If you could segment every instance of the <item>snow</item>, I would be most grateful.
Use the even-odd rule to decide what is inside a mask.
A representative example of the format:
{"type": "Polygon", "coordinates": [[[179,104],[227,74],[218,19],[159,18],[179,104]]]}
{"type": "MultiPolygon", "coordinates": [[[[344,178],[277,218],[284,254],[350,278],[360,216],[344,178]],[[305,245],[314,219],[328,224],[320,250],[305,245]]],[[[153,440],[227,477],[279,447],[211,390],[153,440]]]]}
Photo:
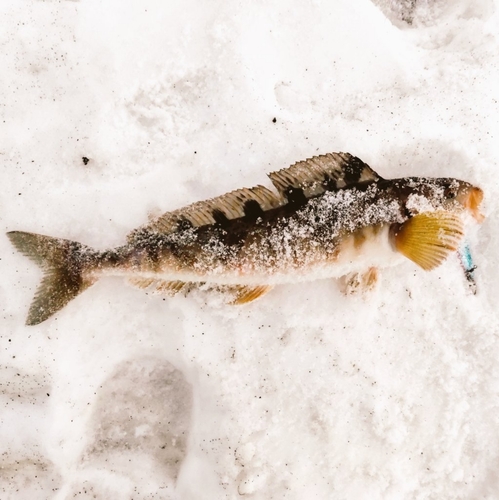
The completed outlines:
{"type": "Polygon", "coordinates": [[[495,0],[415,1],[362,0],[250,2],[220,1],[1,1],[1,23],[0,136],[0,214],[3,231],[24,230],[73,239],[100,249],[120,245],[129,231],[146,222],[147,217],[244,186],[268,183],[265,174],[316,154],[345,150],[361,158],[383,177],[430,176],[462,178],[485,189],[485,222],[468,236],[477,270],[477,296],[471,295],[456,257],[427,274],[408,261],[384,272],[379,288],[366,296],[344,296],[333,279],[278,287],[259,301],[237,309],[202,294],[171,298],[147,295],[116,278],[103,279],[47,322],[35,327],[24,326],[27,310],[42,273],[1,236],[0,499],[215,499],[248,497],[254,499],[496,499],[499,495],[499,360],[497,298],[499,278],[497,216],[499,194],[498,171],[499,3],[495,0]]]}

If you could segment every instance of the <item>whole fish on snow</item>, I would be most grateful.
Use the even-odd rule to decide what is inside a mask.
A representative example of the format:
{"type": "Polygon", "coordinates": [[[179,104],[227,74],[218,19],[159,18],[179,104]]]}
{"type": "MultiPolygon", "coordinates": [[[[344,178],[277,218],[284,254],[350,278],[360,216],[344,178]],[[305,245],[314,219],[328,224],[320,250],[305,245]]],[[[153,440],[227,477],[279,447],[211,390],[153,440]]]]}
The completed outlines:
{"type": "Polygon", "coordinates": [[[32,259],[46,271],[29,310],[26,324],[35,325],[47,319],[104,275],[124,275],[133,285],[170,294],[201,288],[215,289],[228,295],[230,303],[239,304],[254,300],[279,284],[356,274],[361,284],[370,285],[377,277],[377,268],[393,265],[405,256],[426,270],[434,269],[451,253],[457,250],[464,234],[464,225],[469,214],[481,223],[479,207],[483,197],[482,190],[466,182],[450,178],[419,178],[383,179],[365,163],[348,153],[331,153],[299,162],[288,168],[268,174],[277,191],[260,186],[242,189],[165,214],[131,233],[125,245],[106,251],[98,251],[73,241],[19,231],[8,232],[8,236],[18,250],[32,259]]]}

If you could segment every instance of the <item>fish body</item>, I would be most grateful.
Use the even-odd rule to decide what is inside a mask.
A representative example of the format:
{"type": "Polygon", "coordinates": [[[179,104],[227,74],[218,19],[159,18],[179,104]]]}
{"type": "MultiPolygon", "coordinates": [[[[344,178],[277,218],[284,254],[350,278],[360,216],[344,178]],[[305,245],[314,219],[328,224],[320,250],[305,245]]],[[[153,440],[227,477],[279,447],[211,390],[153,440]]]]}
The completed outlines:
{"type": "Polygon", "coordinates": [[[292,207],[288,205],[270,210],[255,218],[248,216],[201,226],[184,228],[166,235],[147,231],[136,233],[128,245],[118,250],[121,272],[126,273],[132,270],[147,277],[152,276],[188,281],[207,281],[220,284],[248,285],[253,284],[278,284],[309,280],[312,273],[324,277],[341,276],[354,256],[360,257],[362,247],[378,242],[385,246],[389,254],[393,253],[386,237],[378,238],[390,222],[398,220],[396,204],[386,206],[374,200],[375,192],[347,190],[333,193],[329,192],[305,202],[302,207],[292,207]],[[378,209],[375,213],[367,214],[361,209],[362,204],[378,209]],[[350,250],[346,251],[350,239],[352,243],[350,250]],[[353,216],[362,212],[362,218],[353,216]]]}
{"type": "Polygon", "coordinates": [[[215,288],[232,296],[232,303],[245,303],[261,296],[275,285],[343,276],[353,273],[372,273],[372,269],[393,265],[407,257],[425,269],[432,269],[458,248],[464,233],[464,223],[468,213],[481,220],[478,209],[483,197],[481,189],[455,179],[408,178],[387,180],[382,178],[361,160],[347,153],[333,153],[309,159],[269,175],[276,192],[261,186],[242,189],[168,213],[133,231],[124,246],[100,252],[71,241],[16,231],[7,233],[15,246],[48,271],[31,305],[27,323],[36,324],[46,319],[103,275],[125,275],[134,285],[172,294],[201,287],[215,288]]]}

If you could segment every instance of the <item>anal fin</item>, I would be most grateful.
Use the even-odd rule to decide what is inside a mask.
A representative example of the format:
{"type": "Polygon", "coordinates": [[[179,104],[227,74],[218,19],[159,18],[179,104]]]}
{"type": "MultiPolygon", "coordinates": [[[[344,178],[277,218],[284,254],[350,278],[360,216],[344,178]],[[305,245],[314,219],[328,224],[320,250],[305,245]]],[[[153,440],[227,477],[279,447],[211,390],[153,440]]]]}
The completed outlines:
{"type": "Polygon", "coordinates": [[[254,301],[272,290],[273,286],[269,285],[254,286],[234,285],[225,285],[216,287],[217,290],[224,294],[227,294],[231,299],[227,302],[231,305],[242,305],[254,301]]]}
{"type": "Polygon", "coordinates": [[[128,282],[132,285],[155,294],[164,294],[169,296],[173,296],[179,293],[187,294],[195,289],[201,289],[208,292],[215,291],[227,296],[227,302],[232,305],[241,305],[255,300],[262,296],[271,290],[273,286],[266,285],[258,286],[230,285],[219,285],[202,282],[169,281],[159,279],[138,277],[139,278],[129,278],[128,282]]]}
{"type": "Polygon", "coordinates": [[[169,296],[173,296],[179,293],[183,293],[186,294],[194,288],[201,286],[204,283],[198,283],[178,281],[172,281],[150,278],[129,278],[128,282],[132,285],[139,288],[150,291],[156,294],[164,294],[169,296]]]}

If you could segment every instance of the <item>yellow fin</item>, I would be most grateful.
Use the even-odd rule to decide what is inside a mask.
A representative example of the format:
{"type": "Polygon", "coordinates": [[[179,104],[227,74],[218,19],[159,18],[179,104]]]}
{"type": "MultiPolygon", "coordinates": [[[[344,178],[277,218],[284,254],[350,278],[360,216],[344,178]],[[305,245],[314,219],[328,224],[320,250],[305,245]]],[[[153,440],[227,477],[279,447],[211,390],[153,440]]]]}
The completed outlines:
{"type": "Polygon", "coordinates": [[[173,296],[181,292],[185,294],[192,290],[194,288],[203,285],[203,283],[197,283],[178,281],[171,281],[149,278],[129,278],[128,281],[131,285],[143,289],[149,289],[152,293],[163,294],[173,296]]]}
{"type": "Polygon", "coordinates": [[[149,287],[155,280],[151,278],[130,278],[127,280],[129,284],[138,288],[145,289],[149,287]]]}
{"type": "Polygon", "coordinates": [[[157,293],[162,293],[168,295],[173,296],[178,293],[182,293],[186,294],[194,288],[201,286],[204,283],[198,283],[178,281],[161,281],[157,280],[154,291],[157,293]]]}
{"type": "Polygon", "coordinates": [[[434,269],[444,261],[450,253],[456,251],[464,234],[462,220],[458,215],[448,212],[439,211],[435,212],[425,213],[413,217],[395,229],[392,234],[396,249],[405,256],[426,270],[434,269]]]}
{"type": "Polygon", "coordinates": [[[208,284],[204,282],[169,281],[158,279],[137,277],[139,278],[129,278],[128,281],[131,285],[158,294],[165,294],[171,296],[181,293],[187,294],[195,289],[201,289],[208,292],[214,291],[230,296],[229,304],[233,305],[238,305],[247,303],[257,299],[271,290],[274,286],[253,286],[208,284]]]}
{"type": "Polygon", "coordinates": [[[215,288],[220,292],[230,294],[231,298],[229,304],[234,305],[240,305],[251,302],[259,298],[269,292],[273,287],[269,285],[256,286],[230,285],[224,286],[219,286],[215,288]]]}

